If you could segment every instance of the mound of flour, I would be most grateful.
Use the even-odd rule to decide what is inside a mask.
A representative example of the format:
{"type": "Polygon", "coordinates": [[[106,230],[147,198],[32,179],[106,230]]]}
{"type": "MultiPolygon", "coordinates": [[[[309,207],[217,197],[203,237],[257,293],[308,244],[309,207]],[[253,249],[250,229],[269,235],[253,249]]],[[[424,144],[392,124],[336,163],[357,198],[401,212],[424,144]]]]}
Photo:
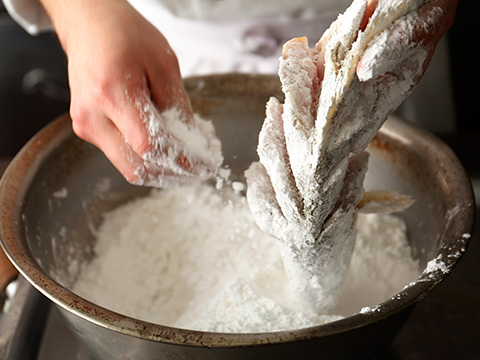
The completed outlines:
{"type": "Polygon", "coordinates": [[[199,184],[184,188],[152,191],[150,195],[127,204],[108,214],[99,230],[94,259],[83,268],[74,287],[75,292],[97,304],[128,316],[160,324],[196,330],[223,332],[260,332],[295,329],[326,323],[359,311],[366,306],[373,306],[395,294],[419,275],[418,265],[411,257],[404,224],[397,217],[382,215],[359,215],[357,244],[343,294],[336,308],[330,314],[314,314],[301,307],[293,298],[275,239],[267,237],[255,224],[244,197],[227,190],[218,191],[212,186],[199,184]]]}

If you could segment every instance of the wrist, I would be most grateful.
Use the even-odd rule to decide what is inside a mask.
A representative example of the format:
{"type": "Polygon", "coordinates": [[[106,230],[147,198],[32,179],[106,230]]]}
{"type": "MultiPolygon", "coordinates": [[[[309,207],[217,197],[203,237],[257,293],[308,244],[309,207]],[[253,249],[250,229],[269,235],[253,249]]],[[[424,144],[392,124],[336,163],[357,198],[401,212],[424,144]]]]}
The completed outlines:
{"type": "MultiPolygon", "coordinates": [[[[82,5],[76,0],[61,1],[51,0],[39,0],[47,13],[51,20],[64,51],[68,53],[67,48],[69,33],[76,25],[75,22],[75,17],[80,15],[79,8],[82,5]]],[[[86,4],[89,1],[85,1],[86,4]]]]}

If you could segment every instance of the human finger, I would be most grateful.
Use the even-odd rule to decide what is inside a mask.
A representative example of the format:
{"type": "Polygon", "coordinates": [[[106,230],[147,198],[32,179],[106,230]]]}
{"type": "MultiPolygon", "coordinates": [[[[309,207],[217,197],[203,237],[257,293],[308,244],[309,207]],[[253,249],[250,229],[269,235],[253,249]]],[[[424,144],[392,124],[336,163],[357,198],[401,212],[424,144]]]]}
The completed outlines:
{"type": "MultiPolygon", "coordinates": [[[[141,158],[136,152],[126,141],[122,134],[110,120],[105,117],[95,119],[95,132],[87,135],[85,131],[88,127],[79,128],[78,122],[74,122],[74,130],[78,136],[98,147],[121,174],[132,184],[139,185],[165,188],[188,184],[195,181],[196,177],[186,171],[176,171],[170,167],[141,158]]],[[[181,168],[188,168],[187,164],[182,163],[182,156],[178,157],[181,164],[181,168]]]]}
{"type": "Polygon", "coordinates": [[[110,120],[125,140],[130,146],[140,157],[145,154],[151,151],[153,147],[146,124],[145,113],[145,98],[149,99],[150,95],[145,76],[140,69],[136,69],[135,66],[124,66],[116,66],[117,69],[130,69],[123,74],[113,74],[105,77],[108,79],[114,79],[108,81],[106,86],[101,86],[101,90],[97,96],[100,100],[101,107],[104,112],[106,118],[110,120]]]}
{"type": "Polygon", "coordinates": [[[153,61],[147,63],[145,68],[148,84],[153,102],[159,110],[172,109],[177,109],[180,115],[179,122],[192,123],[193,113],[189,98],[184,87],[183,80],[180,73],[179,64],[176,56],[165,39],[163,45],[157,48],[162,50],[153,61]]]}
{"type": "Polygon", "coordinates": [[[102,115],[96,116],[93,115],[89,118],[77,118],[73,120],[72,124],[74,132],[82,139],[92,144],[100,149],[117,169],[129,182],[134,183],[137,181],[137,172],[143,165],[143,161],[125,140],[120,131],[116,128],[112,122],[102,115]]]}
{"type": "Polygon", "coordinates": [[[357,75],[361,81],[365,81],[382,76],[398,67],[398,65],[411,56],[424,56],[420,69],[416,75],[416,81],[423,74],[433,54],[436,45],[441,37],[452,24],[455,16],[456,1],[446,0],[433,0],[427,2],[415,11],[411,12],[394,22],[394,24],[379,34],[372,40],[363,54],[357,66],[357,75]]]}
{"type": "MultiPolygon", "coordinates": [[[[182,174],[202,172],[202,165],[195,159],[188,157],[183,149],[185,146],[175,135],[170,133],[162,116],[151,99],[145,75],[138,74],[125,76],[124,81],[112,89],[105,91],[103,103],[106,117],[111,120],[122,136],[124,140],[140,158],[150,163],[149,169],[152,169],[155,162],[163,169],[170,169],[171,174],[182,174]]],[[[182,121],[184,115],[180,115],[175,120],[182,121]]]]}
{"type": "Polygon", "coordinates": [[[160,76],[150,77],[150,87],[152,95],[152,99],[158,109],[177,109],[180,115],[179,121],[189,124],[192,123],[193,112],[191,106],[190,101],[184,88],[182,79],[178,76],[166,74],[162,77],[160,76]]]}

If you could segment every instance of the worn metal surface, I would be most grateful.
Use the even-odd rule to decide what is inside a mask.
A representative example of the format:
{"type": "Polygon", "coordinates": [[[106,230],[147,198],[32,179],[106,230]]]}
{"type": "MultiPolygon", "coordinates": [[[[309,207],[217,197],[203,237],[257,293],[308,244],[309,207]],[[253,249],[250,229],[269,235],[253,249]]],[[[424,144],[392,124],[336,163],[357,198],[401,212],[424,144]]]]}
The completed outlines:
{"type": "Polygon", "coordinates": [[[24,279],[20,278],[18,281],[18,287],[7,312],[0,318],[0,359],[9,360],[28,360],[35,359],[41,342],[44,329],[45,320],[48,314],[47,311],[49,304],[45,302],[41,295],[24,279]]]}
{"type": "MultiPolygon", "coordinates": [[[[404,322],[413,305],[444,279],[445,275],[440,271],[424,275],[414,284],[383,304],[378,311],[357,315],[326,325],[296,331],[259,334],[221,334],[181,330],[147,323],[119,315],[90,303],[70,292],[68,288],[75,279],[75,274],[68,275],[67,269],[74,259],[86,261],[92,256],[93,237],[91,230],[100,221],[102,212],[148,190],[128,185],[97,150],[75,138],[71,130],[69,119],[65,116],[52,124],[29,143],[8,168],[0,186],[0,204],[2,208],[0,234],[7,253],[26,278],[58,306],[72,328],[98,358],[139,359],[225,358],[236,359],[274,359],[312,356],[341,359],[354,358],[371,358],[385,344],[389,342],[404,322]],[[54,197],[54,193],[65,188],[69,194],[65,197],[54,197]],[[108,183],[108,192],[100,185],[108,183]]],[[[449,268],[455,265],[468,242],[464,234],[472,231],[474,210],[473,197],[467,176],[451,151],[435,138],[415,127],[392,119],[382,130],[372,149],[372,160],[367,181],[370,186],[380,186],[409,193],[417,198],[416,204],[404,214],[410,228],[412,245],[422,265],[440,253],[449,268]]],[[[221,76],[188,80],[187,87],[196,111],[213,120],[225,149],[225,157],[234,169],[234,176],[240,177],[245,167],[255,158],[256,137],[262,122],[265,101],[271,94],[278,94],[277,78],[242,76],[221,76]]]]}

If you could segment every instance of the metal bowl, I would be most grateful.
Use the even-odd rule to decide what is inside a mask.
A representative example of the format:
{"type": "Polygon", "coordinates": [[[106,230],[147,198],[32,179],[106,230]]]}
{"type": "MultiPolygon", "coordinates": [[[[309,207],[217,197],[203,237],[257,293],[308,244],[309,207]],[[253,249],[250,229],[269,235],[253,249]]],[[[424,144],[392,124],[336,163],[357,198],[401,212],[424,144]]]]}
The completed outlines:
{"type": "MultiPolygon", "coordinates": [[[[0,184],[0,203],[1,213],[0,236],[5,252],[26,279],[56,304],[67,323],[98,359],[280,359],[313,357],[325,359],[370,359],[394,337],[415,305],[448,275],[466,249],[474,220],[474,200],[468,177],[452,151],[437,138],[417,127],[395,118],[389,119],[370,146],[371,159],[366,181],[366,188],[386,188],[412,195],[418,201],[401,215],[408,224],[409,239],[415,256],[425,270],[415,281],[395,296],[378,305],[373,311],[357,314],[328,324],[305,329],[268,333],[240,334],[211,333],[172,328],[127,317],[93,304],[70,291],[79,264],[92,259],[95,229],[102,220],[102,214],[131,199],[146,194],[150,189],[129,185],[114,169],[100,151],[74,136],[68,115],[64,115],[36,135],[18,154],[5,173],[0,184]]],[[[186,79],[185,83],[195,111],[212,120],[223,144],[225,159],[233,170],[233,177],[241,179],[244,171],[256,157],[257,136],[264,118],[265,101],[272,95],[283,98],[277,78],[270,76],[225,75],[186,79]]]]}

